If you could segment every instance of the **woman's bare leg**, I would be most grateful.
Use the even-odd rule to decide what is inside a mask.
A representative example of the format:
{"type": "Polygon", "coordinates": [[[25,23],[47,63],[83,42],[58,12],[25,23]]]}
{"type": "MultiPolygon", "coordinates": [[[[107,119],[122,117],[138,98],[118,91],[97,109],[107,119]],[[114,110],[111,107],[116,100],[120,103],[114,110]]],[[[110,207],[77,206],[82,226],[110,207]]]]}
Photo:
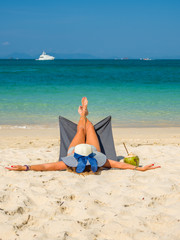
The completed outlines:
{"type": "MultiPolygon", "coordinates": [[[[86,120],[85,134],[86,136],[86,143],[92,145],[96,147],[97,151],[100,151],[100,147],[98,138],[96,132],[95,132],[93,124],[87,119],[86,120]]],[[[85,115],[87,116],[88,114],[88,108],[87,110],[88,101],[86,97],[83,97],[82,100],[82,108],[81,108],[85,115]]]]}
{"type": "Polygon", "coordinates": [[[80,119],[77,128],[77,132],[70,145],[68,149],[69,150],[70,148],[82,143],[86,143],[92,145],[96,147],[97,151],[101,151],[100,148],[99,141],[95,131],[93,125],[86,117],[88,114],[88,108],[87,110],[88,101],[86,97],[83,97],[82,100],[82,106],[79,106],[79,107],[78,111],[80,115],[80,119]]]}
{"type": "MultiPolygon", "coordinates": [[[[82,109],[84,108],[81,106],[79,106],[78,111],[78,112],[80,115],[80,119],[77,126],[77,132],[72,141],[68,149],[68,150],[72,147],[74,147],[79,144],[85,143],[86,135],[86,130],[85,132],[86,126],[86,115],[88,114],[87,107],[86,105],[86,109],[82,109]]],[[[83,103],[83,98],[82,101],[83,103]]]]}
{"type": "Polygon", "coordinates": [[[92,145],[96,147],[97,151],[101,152],[99,141],[93,125],[87,118],[86,127],[86,143],[92,145]]]}
{"type": "Polygon", "coordinates": [[[85,115],[86,117],[88,115],[88,111],[87,107],[88,105],[88,101],[86,97],[83,97],[81,101],[82,103],[82,104],[81,108],[85,115]]]}
{"type": "Polygon", "coordinates": [[[72,147],[74,147],[79,144],[85,143],[85,118],[83,117],[81,117],[78,123],[77,130],[77,132],[72,141],[68,149],[68,150],[72,147]]]}

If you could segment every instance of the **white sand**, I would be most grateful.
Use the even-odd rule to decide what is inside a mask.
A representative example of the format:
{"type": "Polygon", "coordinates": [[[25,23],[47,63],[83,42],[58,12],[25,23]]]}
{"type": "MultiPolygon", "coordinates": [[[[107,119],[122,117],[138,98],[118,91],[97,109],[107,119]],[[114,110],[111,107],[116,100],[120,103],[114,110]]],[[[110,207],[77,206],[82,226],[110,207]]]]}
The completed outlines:
{"type": "Polygon", "coordinates": [[[46,134],[42,134],[41,130],[37,130],[17,129],[13,130],[5,129],[0,129],[0,239],[5,240],[47,240],[96,240],[133,240],[154,240],[158,239],[169,240],[180,240],[180,187],[179,183],[180,163],[180,132],[178,128],[176,130],[172,129],[157,129],[153,132],[148,129],[114,129],[116,149],[118,157],[127,155],[121,142],[125,140],[129,151],[139,155],[142,165],[154,163],[162,167],[153,171],[142,172],[129,170],[103,170],[100,175],[89,175],[85,177],[72,173],[64,171],[60,172],[11,172],[3,168],[6,166],[16,164],[34,164],[57,161],[59,154],[59,142],[58,137],[59,133],[58,129],[54,130],[47,130],[46,134]]]}

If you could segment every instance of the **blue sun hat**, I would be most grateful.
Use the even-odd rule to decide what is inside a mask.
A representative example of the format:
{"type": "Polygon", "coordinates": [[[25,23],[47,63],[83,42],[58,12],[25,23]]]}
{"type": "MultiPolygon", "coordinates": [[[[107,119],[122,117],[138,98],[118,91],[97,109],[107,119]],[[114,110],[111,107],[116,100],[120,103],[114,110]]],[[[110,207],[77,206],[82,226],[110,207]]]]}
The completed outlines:
{"type": "Polygon", "coordinates": [[[93,145],[85,144],[80,144],[76,146],[69,149],[68,153],[72,152],[74,149],[74,155],[73,153],[69,156],[63,157],[61,158],[62,160],[67,166],[72,167],[76,167],[76,172],[79,173],[83,172],[86,166],[91,165],[91,170],[94,172],[96,172],[98,168],[99,167],[103,166],[106,162],[107,158],[105,157],[107,156],[102,153],[97,151],[97,150],[93,145]]]}

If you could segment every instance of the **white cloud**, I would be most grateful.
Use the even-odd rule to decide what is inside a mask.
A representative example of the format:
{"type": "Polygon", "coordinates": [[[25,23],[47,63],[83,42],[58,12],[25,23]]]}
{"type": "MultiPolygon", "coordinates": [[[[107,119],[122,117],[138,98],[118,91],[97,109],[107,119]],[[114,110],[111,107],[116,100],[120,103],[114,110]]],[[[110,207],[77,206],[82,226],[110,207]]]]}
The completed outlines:
{"type": "Polygon", "coordinates": [[[1,44],[5,46],[10,45],[10,43],[11,42],[6,41],[1,44]]]}

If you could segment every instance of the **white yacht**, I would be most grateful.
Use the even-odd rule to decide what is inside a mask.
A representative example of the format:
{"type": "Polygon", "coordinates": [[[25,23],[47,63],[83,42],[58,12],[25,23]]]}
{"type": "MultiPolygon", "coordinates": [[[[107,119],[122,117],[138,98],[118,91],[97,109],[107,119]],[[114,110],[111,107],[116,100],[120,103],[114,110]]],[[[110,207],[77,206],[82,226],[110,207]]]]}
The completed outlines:
{"type": "Polygon", "coordinates": [[[46,54],[44,50],[43,52],[38,59],[35,60],[53,60],[56,58],[52,56],[46,54]]]}

